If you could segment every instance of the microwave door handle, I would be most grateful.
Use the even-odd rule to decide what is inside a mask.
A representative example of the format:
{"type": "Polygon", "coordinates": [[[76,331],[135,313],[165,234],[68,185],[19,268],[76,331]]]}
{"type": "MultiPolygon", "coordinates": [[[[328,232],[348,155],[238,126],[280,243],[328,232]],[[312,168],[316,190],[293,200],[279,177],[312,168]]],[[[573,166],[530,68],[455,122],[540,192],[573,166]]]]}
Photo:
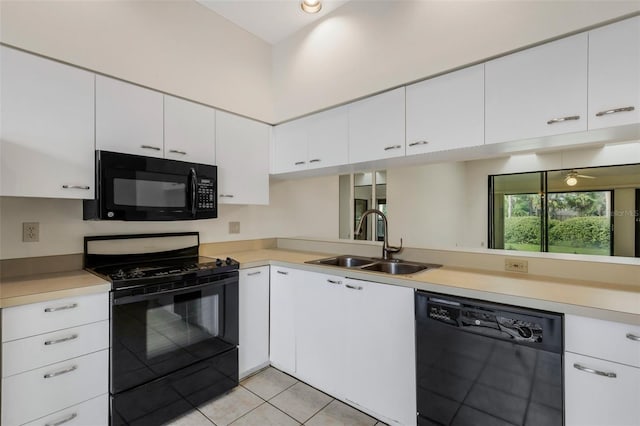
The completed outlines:
{"type": "Polygon", "coordinates": [[[193,217],[197,216],[196,215],[197,182],[197,177],[196,172],[194,168],[191,168],[190,172],[191,184],[191,212],[193,217]]]}

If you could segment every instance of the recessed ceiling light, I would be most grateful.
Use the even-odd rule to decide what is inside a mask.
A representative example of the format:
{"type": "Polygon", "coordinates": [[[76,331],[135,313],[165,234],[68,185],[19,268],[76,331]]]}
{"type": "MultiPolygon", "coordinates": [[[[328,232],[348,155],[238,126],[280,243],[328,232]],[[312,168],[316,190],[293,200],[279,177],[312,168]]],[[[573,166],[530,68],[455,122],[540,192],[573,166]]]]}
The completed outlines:
{"type": "Polygon", "coordinates": [[[320,0],[303,0],[301,3],[301,9],[305,12],[311,14],[317,13],[318,12],[322,9],[322,5],[320,0]]]}

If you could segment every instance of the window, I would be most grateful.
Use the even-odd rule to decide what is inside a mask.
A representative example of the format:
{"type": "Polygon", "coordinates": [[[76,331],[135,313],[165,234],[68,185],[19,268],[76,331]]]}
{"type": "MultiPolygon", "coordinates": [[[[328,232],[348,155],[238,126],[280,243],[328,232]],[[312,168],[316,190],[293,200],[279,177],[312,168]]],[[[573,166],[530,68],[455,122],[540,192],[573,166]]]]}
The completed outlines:
{"type": "Polygon", "coordinates": [[[574,170],[563,170],[489,176],[489,247],[498,249],[596,255],[639,256],[637,248],[640,229],[637,204],[640,184],[640,165],[627,165],[574,170]]]}

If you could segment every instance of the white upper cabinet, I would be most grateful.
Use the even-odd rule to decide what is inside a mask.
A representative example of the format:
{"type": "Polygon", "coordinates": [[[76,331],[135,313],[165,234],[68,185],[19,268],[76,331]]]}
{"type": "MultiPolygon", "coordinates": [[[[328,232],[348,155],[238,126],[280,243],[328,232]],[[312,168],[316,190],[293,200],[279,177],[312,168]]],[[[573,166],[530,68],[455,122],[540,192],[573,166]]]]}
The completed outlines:
{"type": "Polygon", "coordinates": [[[0,89],[2,93],[0,99],[0,195],[57,198],[94,198],[94,75],[88,72],[2,46],[0,46],[0,89]]]}
{"type": "Polygon", "coordinates": [[[309,168],[316,168],[340,165],[348,163],[349,125],[348,107],[339,107],[312,115],[306,120],[307,126],[308,156],[307,163],[309,168]]]}
{"type": "Polygon", "coordinates": [[[157,92],[113,79],[101,76],[96,76],[96,149],[163,158],[163,95],[157,92]]]}
{"type": "Polygon", "coordinates": [[[215,154],[215,109],[171,96],[164,95],[164,157],[170,159],[215,165],[216,161],[215,154]]]}
{"type": "Polygon", "coordinates": [[[587,34],[583,33],[529,49],[487,62],[485,66],[485,103],[486,125],[485,143],[493,143],[533,138],[587,130],[587,34]]]}
{"type": "Polygon", "coordinates": [[[273,173],[283,173],[303,170],[307,168],[307,124],[306,117],[279,125],[274,127],[274,150],[273,173]]]}
{"type": "Polygon", "coordinates": [[[357,163],[388,158],[405,156],[405,88],[403,87],[349,104],[349,163],[357,163]]]}
{"type": "Polygon", "coordinates": [[[589,129],[594,129],[640,122],[640,16],[600,28],[589,32],[589,110],[588,123],[589,129]]]}
{"type": "Polygon", "coordinates": [[[220,203],[235,204],[269,204],[269,161],[270,126],[263,123],[220,111],[216,111],[216,154],[218,169],[218,191],[220,203]]]}
{"type": "Polygon", "coordinates": [[[484,141],[484,63],[411,85],[406,87],[406,154],[409,155],[482,145],[484,141]]]}

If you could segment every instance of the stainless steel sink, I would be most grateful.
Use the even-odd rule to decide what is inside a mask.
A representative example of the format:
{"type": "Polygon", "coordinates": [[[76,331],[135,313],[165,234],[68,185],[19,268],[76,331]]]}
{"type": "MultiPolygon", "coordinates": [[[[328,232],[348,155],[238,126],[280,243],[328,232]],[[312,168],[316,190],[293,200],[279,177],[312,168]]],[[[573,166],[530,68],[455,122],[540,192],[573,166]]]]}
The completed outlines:
{"type": "Polygon", "coordinates": [[[371,258],[351,256],[347,255],[332,257],[306,262],[309,263],[336,266],[350,268],[358,267],[373,264],[376,260],[371,258]]]}
{"type": "Polygon", "coordinates": [[[333,266],[372,272],[380,272],[395,275],[406,275],[440,267],[442,265],[413,262],[407,262],[400,260],[389,260],[347,255],[341,255],[328,258],[319,259],[306,262],[306,263],[333,266]]]}

